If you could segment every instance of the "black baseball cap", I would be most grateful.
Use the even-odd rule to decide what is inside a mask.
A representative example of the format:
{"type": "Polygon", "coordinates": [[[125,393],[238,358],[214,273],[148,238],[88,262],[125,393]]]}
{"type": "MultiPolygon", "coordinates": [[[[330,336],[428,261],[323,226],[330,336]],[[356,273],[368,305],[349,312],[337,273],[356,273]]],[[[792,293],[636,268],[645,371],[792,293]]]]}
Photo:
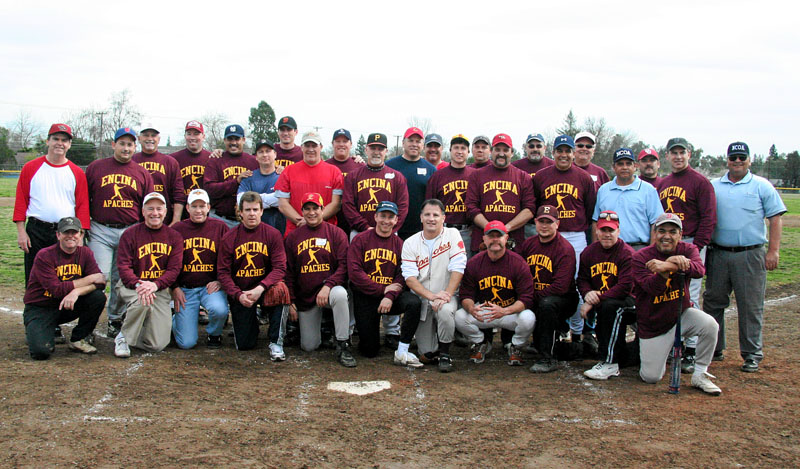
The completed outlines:
{"type": "Polygon", "coordinates": [[[57,230],[60,234],[70,230],[81,231],[82,227],[80,222],[77,218],[73,217],[65,217],[60,219],[58,223],[57,230]]]}
{"type": "Polygon", "coordinates": [[[255,146],[254,151],[257,151],[260,147],[264,146],[268,146],[272,149],[276,148],[274,144],[271,140],[267,139],[262,139],[258,141],[258,142],[255,146]]]}
{"type": "Polygon", "coordinates": [[[743,142],[735,142],[728,145],[727,156],[738,155],[744,155],[749,157],[749,148],[747,144],[743,142]]]}
{"type": "Polygon", "coordinates": [[[388,148],[388,140],[385,134],[379,133],[371,133],[368,137],[366,144],[367,146],[372,145],[381,145],[388,148]]]}
{"type": "Polygon", "coordinates": [[[667,146],[667,151],[669,151],[675,147],[681,147],[687,149],[687,150],[691,148],[688,142],[685,138],[679,137],[675,137],[677,138],[672,138],[668,141],[667,146]]]}
{"type": "Polygon", "coordinates": [[[282,127],[288,127],[294,130],[297,130],[297,126],[296,122],[294,118],[290,116],[285,116],[281,118],[280,118],[277,125],[279,129],[282,127]]]}

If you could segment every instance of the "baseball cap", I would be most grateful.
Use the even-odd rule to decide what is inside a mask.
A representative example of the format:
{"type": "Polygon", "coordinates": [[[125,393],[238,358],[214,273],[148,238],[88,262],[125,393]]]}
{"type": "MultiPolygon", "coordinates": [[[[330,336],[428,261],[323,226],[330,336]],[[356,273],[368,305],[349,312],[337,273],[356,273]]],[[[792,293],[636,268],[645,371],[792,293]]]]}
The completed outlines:
{"type": "Polygon", "coordinates": [[[489,221],[485,226],[484,230],[484,234],[488,234],[492,231],[498,231],[504,234],[509,234],[506,225],[502,221],[498,220],[489,221]]]}
{"type": "Polygon", "coordinates": [[[143,132],[147,130],[151,130],[157,133],[158,134],[160,134],[160,132],[152,123],[148,123],[140,127],[139,133],[141,134],[143,132]]]}
{"type": "Polygon", "coordinates": [[[235,124],[226,127],[224,134],[224,138],[231,136],[245,137],[244,130],[242,126],[235,124]]]}
{"type": "Polygon", "coordinates": [[[441,146],[443,146],[443,141],[442,137],[438,134],[434,133],[431,133],[425,137],[424,143],[426,147],[429,143],[436,143],[440,145],[441,146]]]}
{"type": "Polygon", "coordinates": [[[744,155],[749,156],[749,148],[747,144],[743,142],[735,142],[728,145],[727,156],[738,155],[744,155]]]}
{"type": "Polygon", "coordinates": [[[194,189],[188,194],[187,199],[187,205],[191,205],[194,201],[201,200],[208,204],[210,203],[210,199],[207,192],[202,189],[194,189]]]}
{"type": "Polygon", "coordinates": [[[678,226],[682,230],[683,228],[681,219],[677,215],[673,213],[666,212],[658,216],[654,225],[657,227],[667,223],[672,223],[678,226]]]}
{"type": "Polygon", "coordinates": [[[473,145],[478,142],[485,142],[487,145],[492,143],[490,138],[484,135],[479,135],[475,137],[474,137],[472,141],[473,145]]]}
{"type": "Polygon", "coordinates": [[[424,138],[424,134],[422,130],[417,127],[409,127],[405,132],[403,138],[405,139],[411,136],[416,135],[420,137],[420,138],[424,138]]]}
{"type": "Polygon", "coordinates": [[[453,144],[460,143],[466,144],[468,147],[470,143],[467,137],[462,134],[457,134],[451,138],[450,145],[452,146],[453,144]]]}
{"type": "Polygon", "coordinates": [[[388,147],[388,141],[387,136],[381,133],[371,133],[368,137],[366,144],[367,146],[372,145],[380,145],[384,147],[388,147]]]}
{"type": "Polygon", "coordinates": [[[533,140],[539,141],[543,143],[545,143],[544,137],[539,133],[535,134],[529,134],[525,142],[526,144],[533,140]]]}
{"type": "Polygon", "coordinates": [[[287,127],[294,130],[297,130],[297,126],[296,122],[294,118],[290,116],[283,116],[285,117],[280,118],[278,122],[278,126],[279,130],[282,127],[287,127]]]}
{"type": "Polygon", "coordinates": [[[301,139],[301,145],[309,142],[313,142],[321,146],[322,142],[321,138],[318,133],[313,131],[309,131],[304,133],[301,139]]]}
{"type": "Polygon", "coordinates": [[[539,220],[541,218],[546,218],[551,220],[555,222],[559,220],[559,214],[557,208],[551,205],[541,205],[537,210],[535,220],[539,220]]]}
{"type": "Polygon", "coordinates": [[[658,153],[655,149],[651,148],[649,148],[642,150],[638,155],[638,160],[642,160],[644,157],[649,156],[653,156],[657,159],[659,159],[659,157],[658,153]]]}
{"type": "Polygon", "coordinates": [[[495,136],[491,142],[491,146],[493,147],[499,144],[504,144],[511,148],[513,148],[512,140],[510,136],[504,133],[500,133],[495,136]]]}
{"type": "Polygon", "coordinates": [[[194,120],[191,120],[186,123],[185,127],[185,131],[193,129],[199,131],[200,133],[204,133],[204,129],[203,124],[198,121],[194,120]]]}
{"type": "Polygon", "coordinates": [[[386,211],[390,211],[396,215],[398,214],[398,209],[397,205],[393,202],[389,201],[382,201],[377,205],[376,212],[386,211]]]}
{"type": "Polygon", "coordinates": [[[565,145],[573,149],[575,148],[574,140],[571,136],[567,135],[559,135],[555,140],[553,146],[553,150],[560,146],[565,145]]]}
{"type": "Polygon", "coordinates": [[[333,141],[338,137],[343,136],[347,138],[347,140],[352,141],[351,134],[347,129],[342,128],[337,130],[333,133],[332,141],[333,141]]]}
{"type": "Polygon", "coordinates": [[[129,135],[133,137],[134,141],[136,140],[137,136],[136,132],[131,128],[129,127],[125,127],[117,130],[114,136],[114,142],[118,141],[120,138],[126,135],[129,135]]]}
{"type": "Polygon", "coordinates": [[[151,200],[157,199],[166,205],[166,201],[163,195],[157,192],[149,192],[144,198],[142,205],[144,205],[151,200]]]}
{"type": "Polygon", "coordinates": [[[611,227],[615,229],[619,228],[619,217],[617,213],[611,210],[601,211],[598,217],[597,224],[597,228],[611,227]]]}
{"type": "Polygon", "coordinates": [[[675,147],[681,147],[687,149],[691,148],[688,142],[685,138],[679,137],[675,137],[677,138],[672,138],[668,140],[667,147],[667,151],[669,151],[675,147]]]}
{"type": "Polygon", "coordinates": [[[320,207],[324,207],[324,202],[322,197],[319,193],[313,192],[308,192],[310,193],[305,193],[301,201],[301,207],[308,203],[313,203],[320,207]]]}
{"type": "Polygon", "coordinates": [[[72,139],[73,135],[71,127],[66,124],[60,123],[52,124],[48,132],[48,137],[54,134],[59,133],[64,133],[69,136],[70,139],[72,139]]]}
{"type": "Polygon", "coordinates": [[[73,217],[62,217],[58,223],[57,230],[60,234],[70,230],[81,231],[82,227],[80,222],[77,218],[73,217]]]}
{"type": "Polygon", "coordinates": [[[615,151],[613,158],[613,162],[615,163],[623,159],[629,159],[634,162],[633,152],[631,149],[622,147],[615,151]]]}
{"type": "Polygon", "coordinates": [[[596,139],[595,135],[590,132],[586,131],[581,131],[583,132],[579,132],[574,138],[574,142],[582,138],[586,138],[591,139],[592,143],[596,143],[596,139]]]}
{"type": "Polygon", "coordinates": [[[267,146],[271,148],[272,149],[274,149],[275,145],[274,144],[271,140],[267,139],[260,139],[255,146],[254,151],[256,151],[262,146],[267,146]]]}

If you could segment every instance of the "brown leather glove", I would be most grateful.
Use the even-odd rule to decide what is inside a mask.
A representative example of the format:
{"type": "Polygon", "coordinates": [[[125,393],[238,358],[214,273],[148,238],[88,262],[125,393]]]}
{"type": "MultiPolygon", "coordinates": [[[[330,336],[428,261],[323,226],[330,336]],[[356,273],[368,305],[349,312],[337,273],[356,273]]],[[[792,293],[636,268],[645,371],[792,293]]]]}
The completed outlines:
{"type": "Polygon", "coordinates": [[[263,296],[263,305],[268,307],[280,305],[286,305],[291,304],[290,294],[288,288],[282,280],[269,288],[263,296]]]}

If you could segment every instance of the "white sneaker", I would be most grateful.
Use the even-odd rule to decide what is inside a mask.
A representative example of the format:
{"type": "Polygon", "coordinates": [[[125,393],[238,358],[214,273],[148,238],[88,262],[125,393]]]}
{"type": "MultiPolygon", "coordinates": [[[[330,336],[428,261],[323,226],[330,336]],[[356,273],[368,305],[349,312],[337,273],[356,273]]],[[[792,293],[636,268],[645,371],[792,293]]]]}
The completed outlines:
{"type": "Polygon", "coordinates": [[[86,354],[94,354],[98,351],[95,347],[88,343],[83,339],[73,342],[72,341],[68,342],[69,349],[78,352],[86,354]]]}
{"type": "Polygon", "coordinates": [[[424,366],[420,361],[417,356],[410,352],[406,352],[405,354],[399,354],[398,351],[395,351],[394,356],[394,363],[395,365],[411,367],[412,368],[420,368],[424,366]]]}
{"type": "Polygon", "coordinates": [[[617,363],[612,363],[600,362],[590,369],[585,371],[584,374],[587,378],[595,380],[606,380],[610,377],[615,377],[619,376],[619,367],[617,363]]]}
{"type": "Polygon", "coordinates": [[[126,358],[130,357],[130,349],[121,331],[115,338],[115,356],[122,358],[126,358]]]}
{"type": "Polygon", "coordinates": [[[691,380],[692,386],[699,389],[708,394],[716,396],[721,394],[721,389],[709,379],[712,378],[716,379],[715,377],[707,372],[702,373],[693,373],[691,380]]]}
{"type": "Polygon", "coordinates": [[[275,343],[270,343],[269,346],[270,359],[273,361],[283,361],[286,359],[284,351],[282,346],[275,343]]]}

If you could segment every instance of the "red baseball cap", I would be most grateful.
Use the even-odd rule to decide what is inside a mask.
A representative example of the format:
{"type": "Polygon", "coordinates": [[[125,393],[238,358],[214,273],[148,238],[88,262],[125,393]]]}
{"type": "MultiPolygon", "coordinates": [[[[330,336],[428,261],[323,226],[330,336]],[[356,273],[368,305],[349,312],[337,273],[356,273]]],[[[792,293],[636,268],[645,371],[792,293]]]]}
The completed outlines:
{"type": "Polygon", "coordinates": [[[597,227],[598,229],[606,227],[610,227],[614,229],[619,228],[619,217],[617,213],[613,211],[607,210],[608,211],[603,211],[599,214],[597,222],[597,227]]]}
{"type": "Polygon", "coordinates": [[[420,137],[420,138],[424,138],[424,134],[422,130],[417,127],[411,127],[406,130],[406,131],[403,138],[405,139],[411,136],[416,135],[420,137]]]}
{"type": "Polygon", "coordinates": [[[324,202],[322,197],[319,193],[311,192],[307,193],[303,196],[301,206],[305,205],[307,203],[314,203],[320,207],[324,207],[324,202]]]}
{"type": "Polygon", "coordinates": [[[498,144],[506,144],[509,148],[513,148],[512,140],[510,136],[504,133],[500,133],[495,136],[492,141],[491,146],[493,147],[498,144]]]}
{"type": "Polygon", "coordinates": [[[637,161],[642,159],[647,156],[653,156],[657,159],[659,159],[659,156],[656,150],[652,148],[649,148],[642,150],[638,155],[637,161]]]}
{"type": "Polygon", "coordinates": [[[498,220],[494,220],[486,224],[484,230],[484,234],[487,234],[492,231],[498,231],[504,234],[508,234],[508,230],[503,222],[498,220]]]}
{"type": "Polygon", "coordinates": [[[73,137],[72,128],[66,124],[60,123],[52,124],[48,132],[48,137],[54,134],[59,133],[64,133],[68,135],[71,140],[73,137]]]}
{"type": "Polygon", "coordinates": [[[185,131],[188,130],[193,129],[199,131],[200,133],[204,133],[204,129],[203,124],[198,121],[194,120],[190,120],[192,121],[187,122],[185,127],[185,131]]]}

